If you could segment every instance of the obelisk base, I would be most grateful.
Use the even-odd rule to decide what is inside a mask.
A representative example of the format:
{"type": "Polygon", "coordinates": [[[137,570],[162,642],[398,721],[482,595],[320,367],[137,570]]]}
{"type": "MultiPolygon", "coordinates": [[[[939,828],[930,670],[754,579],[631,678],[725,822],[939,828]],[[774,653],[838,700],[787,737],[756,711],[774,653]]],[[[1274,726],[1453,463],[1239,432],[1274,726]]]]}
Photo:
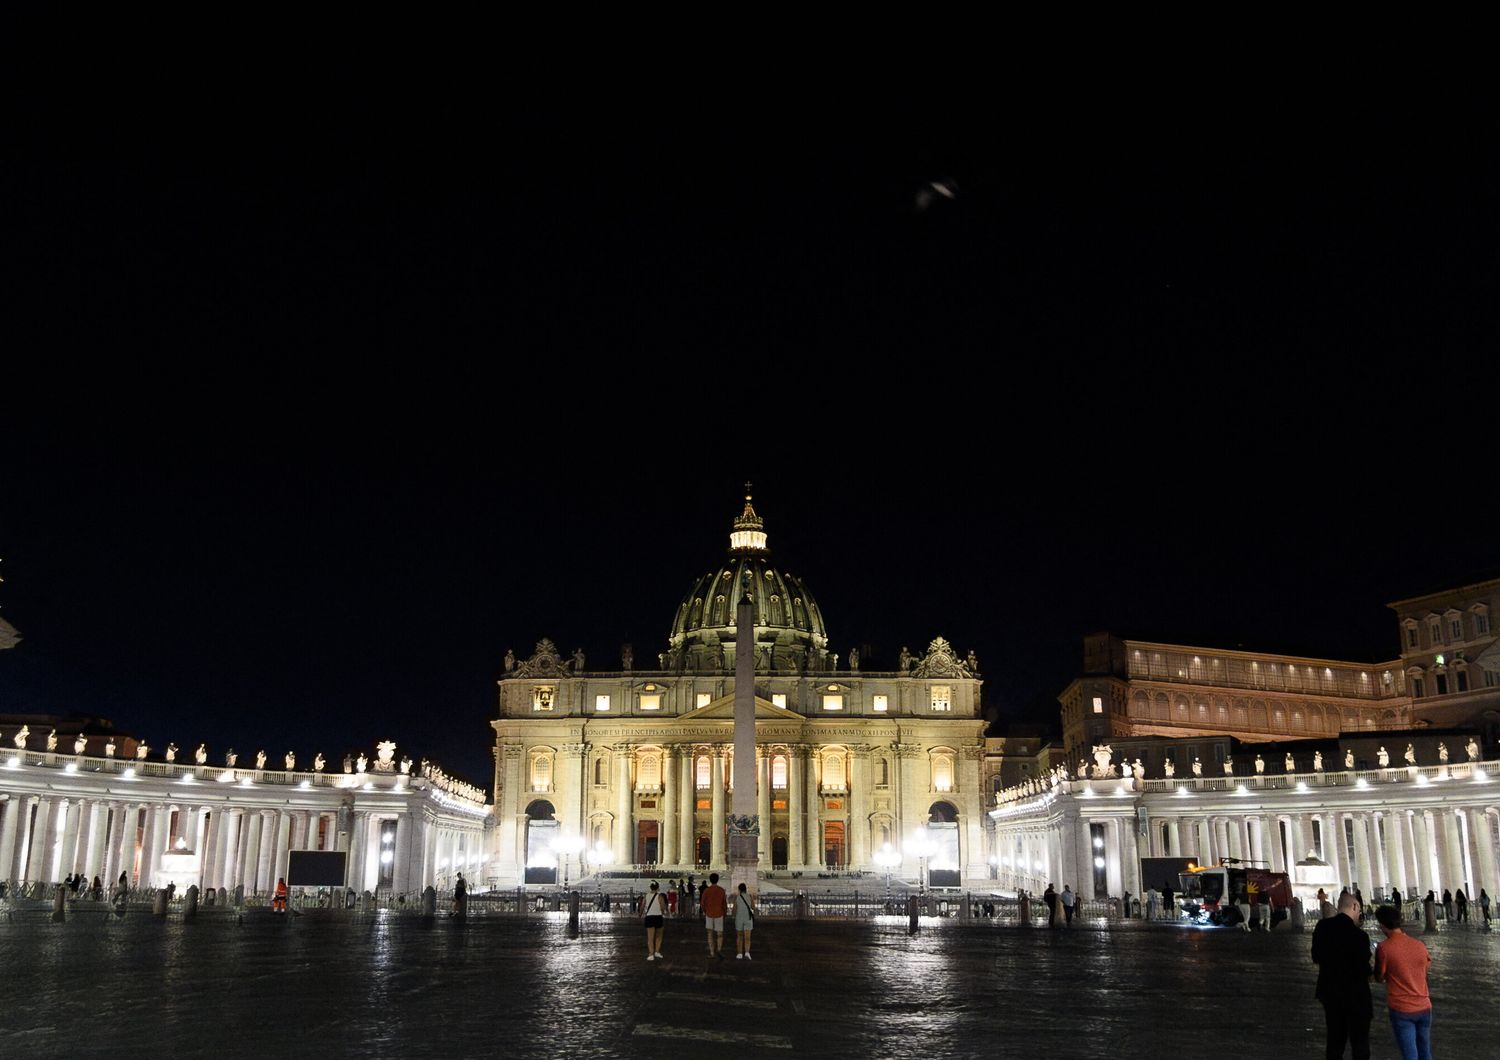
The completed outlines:
{"type": "Polygon", "coordinates": [[[731,897],[731,903],[740,883],[744,883],[748,892],[752,897],[758,894],[759,842],[759,820],[757,816],[731,818],[728,837],[729,845],[728,855],[730,874],[728,890],[731,897]]]}

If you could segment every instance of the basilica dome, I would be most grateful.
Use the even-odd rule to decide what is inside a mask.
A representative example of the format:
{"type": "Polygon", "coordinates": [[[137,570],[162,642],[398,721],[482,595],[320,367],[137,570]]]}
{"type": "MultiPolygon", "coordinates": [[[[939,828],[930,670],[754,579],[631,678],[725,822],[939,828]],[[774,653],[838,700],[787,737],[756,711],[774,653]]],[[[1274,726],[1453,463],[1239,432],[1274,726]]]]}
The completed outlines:
{"type": "Polygon", "coordinates": [[[757,669],[784,671],[824,668],[827,657],[827,633],[819,607],[800,579],[778,568],[772,561],[763,524],[747,495],[742,513],[734,521],[727,560],[697,580],[678,607],[671,629],[668,654],[674,669],[715,670],[732,668],[737,605],[747,591],[754,603],[757,669]]]}

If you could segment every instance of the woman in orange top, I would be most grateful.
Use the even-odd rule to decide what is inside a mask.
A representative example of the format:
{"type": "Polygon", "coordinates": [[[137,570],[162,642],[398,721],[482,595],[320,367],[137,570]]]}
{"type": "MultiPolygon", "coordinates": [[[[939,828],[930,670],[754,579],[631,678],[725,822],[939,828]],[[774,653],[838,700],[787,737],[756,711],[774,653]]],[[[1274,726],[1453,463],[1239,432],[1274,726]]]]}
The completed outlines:
{"type": "Polygon", "coordinates": [[[1376,918],[1386,939],[1376,949],[1375,979],[1386,984],[1388,1012],[1396,1042],[1405,1060],[1432,1060],[1430,1037],[1432,1010],[1427,984],[1427,971],[1431,961],[1425,944],[1401,931],[1401,913],[1396,907],[1387,905],[1377,908],[1376,918]]]}
{"type": "Polygon", "coordinates": [[[287,911],[288,888],[284,878],[278,878],[272,902],[272,912],[283,913],[287,911]]]}

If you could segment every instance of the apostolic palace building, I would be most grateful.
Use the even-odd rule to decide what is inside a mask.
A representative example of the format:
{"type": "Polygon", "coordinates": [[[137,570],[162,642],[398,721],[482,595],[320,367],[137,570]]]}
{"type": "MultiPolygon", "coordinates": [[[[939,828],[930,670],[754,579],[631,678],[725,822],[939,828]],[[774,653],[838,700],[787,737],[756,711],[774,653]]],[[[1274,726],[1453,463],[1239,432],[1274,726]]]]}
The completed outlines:
{"type": "MultiPolygon", "coordinates": [[[[544,637],[524,659],[506,652],[495,720],[492,795],[397,752],[389,740],[338,761],[282,754],[155,750],[92,719],[0,716],[0,880],[11,890],[80,874],[139,887],[188,886],[267,894],[297,851],[343,852],[343,885],[356,892],[403,894],[450,886],[459,870],[478,888],[548,885],[599,873],[677,875],[727,866],[733,778],[737,608],[743,596],[752,604],[759,875],[771,882],[884,874],[933,886],[1005,891],[1068,886],[1089,897],[1120,896],[1161,884],[1153,858],[1254,860],[1291,873],[1299,891],[1356,884],[1367,892],[1500,889],[1500,761],[1500,648],[1491,619],[1500,603],[1500,579],[1394,603],[1400,655],[1370,664],[1131,640],[1103,633],[1085,637],[1082,673],[1061,692],[1062,744],[1023,731],[985,737],[977,659],[935,635],[919,654],[902,649],[893,669],[871,670],[855,649],[840,657],[809,585],[774,560],[764,524],[747,496],[722,561],[688,584],[660,651],[642,668],[627,648],[613,669],[591,669],[544,637]]],[[[0,649],[17,644],[19,633],[0,619],[0,649]]]]}

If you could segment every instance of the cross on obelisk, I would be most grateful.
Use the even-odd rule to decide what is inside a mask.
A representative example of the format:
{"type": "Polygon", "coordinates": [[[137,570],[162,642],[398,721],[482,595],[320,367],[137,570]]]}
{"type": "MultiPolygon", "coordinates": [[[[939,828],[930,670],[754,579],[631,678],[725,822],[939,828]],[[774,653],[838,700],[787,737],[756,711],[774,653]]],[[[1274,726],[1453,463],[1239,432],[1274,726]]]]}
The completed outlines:
{"type": "Polygon", "coordinates": [[[755,679],[754,603],[748,578],[739,588],[740,596],[736,611],[736,650],[735,657],[733,793],[729,826],[729,851],[731,895],[742,881],[752,894],[758,890],[758,851],[760,823],[758,816],[754,677],[755,679]]]}

